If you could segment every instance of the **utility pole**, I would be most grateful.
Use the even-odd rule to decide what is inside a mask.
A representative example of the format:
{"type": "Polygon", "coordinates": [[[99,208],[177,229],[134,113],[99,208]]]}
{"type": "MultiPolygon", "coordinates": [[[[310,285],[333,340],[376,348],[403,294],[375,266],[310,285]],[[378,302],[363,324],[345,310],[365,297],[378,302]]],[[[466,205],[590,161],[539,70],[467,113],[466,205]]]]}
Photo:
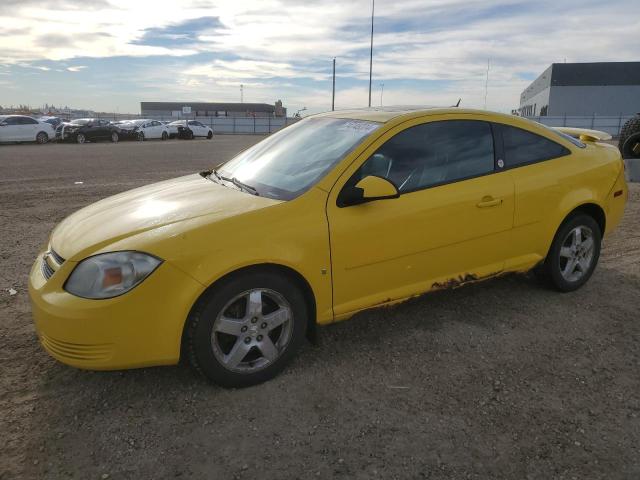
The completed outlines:
{"type": "Polygon", "coordinates": [[[485,85],[484,105],[484,109],[486,110],[487,106],[488,85],[489,77],[490,63],[490,59],[488,59],[487,62],[487,67],[485,85]]]}
{"type": "Polygon", "coordinates": [[[368,106],[371,107],[371,100],[372,78],[372,66],[373,44],[374,21],[375,0],[372,0],[372,6],[371,25],[371,29],[370,52],[370,70],[369,89],[369,93],[368,106]]]}
{"type": "Polygon", "coordinates": [[[243,103],[243,84],[240,84],[240,103],[243,103]]]}
{"type": "Polygon", "coordinates": [[[383,98],[384,86],[384,82],[383,82],[379,85],[381,85],[380,102],[380,106],[383,106],[383,98]]]}
{"type": "Polygon", "coordinates": [[[333,78],[332,97],[332,106],[331,110],[334,111],[335,109],[335,81],[336,63],[336,59],[334,56],[333,61],[333,78]]]}

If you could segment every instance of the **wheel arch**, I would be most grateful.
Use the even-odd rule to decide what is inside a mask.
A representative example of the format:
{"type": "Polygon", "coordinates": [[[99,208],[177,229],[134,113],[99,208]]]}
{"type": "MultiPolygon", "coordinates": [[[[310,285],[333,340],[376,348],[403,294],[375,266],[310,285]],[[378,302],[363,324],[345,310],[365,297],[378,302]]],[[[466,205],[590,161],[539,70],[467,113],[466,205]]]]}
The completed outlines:
{"type": "Polygon", "coordinates": [[[596,203],[592,201],[587,201],[576,206],[565,214],[560,222],[558,223],[554,233],[549,242],[546,249],[546,253],[542,261],[544,262],[548,256],[554,242],[562,226],[572,217],[580,213],[584,213],[592,217],[600,227],[601,235],[604,236],[606,225],[606,214],[604,209],[596,203]]]}
{"type": "Polygon", "coordinates": [[[186,333],[188,326],[188,320],[194,310],[200,303],[207,293],[214,289],[222,283],[231,279],[237,276],[250,274],[256,272],[268,272],[283,275],[290,279],[300,290],[303,294],[309,313],[307,320],[307,339],[313,343],[316,343],[317,337],[316,331],[317,327],[317,311],[315,295],[311,286],[304,276],[292,268],[281,264],[273,263],[261,263],[242,267],[227,273],[216,280],[201,293],[193,304],[188,315],[184,320],[181,339],[180,354],[180,358],[183,359],[183,353],[185,349],[186,333]]]}
{"type": "Polygon", "coordinates": [[[605,211],[601,206],[596,203],[592,202],[586,202],[576,207],[567,214],[560,225],[561,225],[574,215],[578,213],[584,213],[592,217],[597,222],[599,226],[601,231],[601,235],[604,236],[606,227],[606,215],[605,211]]]}

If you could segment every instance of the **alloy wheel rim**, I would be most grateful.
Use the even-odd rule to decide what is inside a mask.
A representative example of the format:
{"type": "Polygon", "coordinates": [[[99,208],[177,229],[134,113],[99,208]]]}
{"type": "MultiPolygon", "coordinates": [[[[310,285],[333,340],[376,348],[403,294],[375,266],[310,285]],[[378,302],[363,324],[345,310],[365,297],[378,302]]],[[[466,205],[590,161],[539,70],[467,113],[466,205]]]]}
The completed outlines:
{"type": "Polygon", "coordinates": [[[560,259],[559,266],[562,277],[567,281],[573,283],[579,281],[589,270],[593,262],[595,246],[593,232],[589,227],[583,226],[577,226],[568,233],[563,242],[559,252],[560,259]]]}
{"type": "Polygon", "coordinates": [[[272,364],[280,357],[290,341],[293,328],[293,316],[291,306],[283,296],[271,289],[253,289],[241,293],[229,301],[221,310],[214,322],[211,335],[211,344],[214,355],[221,365],[230,371],[248,374],[261,370],[272,364]]]}
{"type": "Polygon", "coordinates": [[[85,136],[82,134],[81,134],[77,136],[78,143],[84,143],[85,141],[85,136]]]}
{"type": "Polygon", "coordinates": [[[118,141],[118,137],[117,133],[113,132],[115,133],[112,133],[112,141],[113,143],[117,143],[118,141]]]}

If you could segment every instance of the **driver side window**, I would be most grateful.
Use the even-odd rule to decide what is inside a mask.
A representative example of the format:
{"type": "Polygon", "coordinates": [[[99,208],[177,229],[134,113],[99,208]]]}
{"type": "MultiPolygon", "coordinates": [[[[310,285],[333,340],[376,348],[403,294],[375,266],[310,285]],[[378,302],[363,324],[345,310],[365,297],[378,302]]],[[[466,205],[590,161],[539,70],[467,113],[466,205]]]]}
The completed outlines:
{"type": "Polygon", "coordinates": [[[393,182],[401,193],[409,192],[486,174],[494,171],[494,156],[493,137],[490,124],[482,121],[458,120],[448,120],[428,123],[408,128],[394,136],[378,149],[360,168],[354,176],[355,183],[369,174],[385,178],[393,182]]]}

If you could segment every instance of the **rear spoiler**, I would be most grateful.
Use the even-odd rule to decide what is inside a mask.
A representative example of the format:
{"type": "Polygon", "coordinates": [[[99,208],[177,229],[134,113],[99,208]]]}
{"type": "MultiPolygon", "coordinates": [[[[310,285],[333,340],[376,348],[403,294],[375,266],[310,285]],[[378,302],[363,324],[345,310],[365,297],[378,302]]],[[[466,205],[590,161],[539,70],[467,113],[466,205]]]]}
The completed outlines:
{"type": "Polygon", "coordinates": [[[606,132],[595,130],[579,128],[567,127],[552,127],[553,129],[570,136],[587,142],[593,142],[611,140],[612,136],[606,132]]]}

